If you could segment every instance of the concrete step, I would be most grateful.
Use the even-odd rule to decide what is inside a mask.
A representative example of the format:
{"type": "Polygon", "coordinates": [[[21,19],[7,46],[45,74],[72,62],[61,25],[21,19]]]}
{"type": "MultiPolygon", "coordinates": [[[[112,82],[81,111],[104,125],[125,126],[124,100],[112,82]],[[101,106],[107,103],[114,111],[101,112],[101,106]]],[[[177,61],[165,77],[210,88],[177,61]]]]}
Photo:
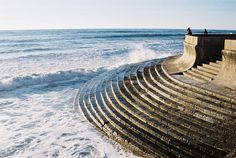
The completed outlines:
{"type": "Polygon", "coordinates": [[[207,64],[203,64],[202,66],[209,69],[213,70],[217,72],[219,72],[220,68],[212,65],[207,64]]]}
{"type": "Polygon", "coordinates": [[[216,63],[221,64],[222,64],[222,61],[220,60],[216,60],[216,63]]]}
{"type": "MultiPolygon", "coordinates": [[[[134,64],[124,70],[112,74],[107,78],[96,78],[88,82],[83,86],[78,95],[78,101],[80,110],[87,120],[96,128],[109,137],[132,150],[135,154],[147,157],[213,157],[217,156],[222,157],[233,149],[236,144],[233,137],[227,133],[233,133],[234,129],[229,125],[224,125],[224,120],[234,123],[235,117],[236,105],[232,99],[227,97],[221,97],[216,93],[208,91],[194,85],[190,85],[167,74],[161,65],[157,65],[152,62],[145,62],[138,65],[134,64]]],[[[201,74],[205,79],[214,77],[213,73],[202,71],[198,69],[192,69],[190,74],[201,74]]],[[[219,64],[208,64],[214,67],[220,67],[219,64]]]]}
{"type": "Polygon", "coordinates": [[[152,79],[154,83],[167,91],[173,94],[174,94],[179,98],[185,101],[186,103],[190,103],[195,106],[196,105],[202,108],[202,110],[206,110],[210,111],[213,115],[220,115],[219,118],[228,119],[234,119],[236,118],[234,114],[232,112],[232,108],[223,108],[220,106],[218,106],[213,102],[205,99],[204,96],[201,96],[202,98],[197,97],[197,98],[191,94],[185,91],[180,87],[175,85],[169,86],[171,84],[166,84],[166,82],[163,78],[161,74],[158,74],[158,77],[162,80],[157,82],[155,78],[152,74],[155,73],[155,68],[153,67],[150,67],[149,71],[151,79],[152,79]],[[152,68],[152,70],[150,69],[152,68]]]}
{"type": "MultiPolygon", "coordinates": [[[[100,98],[100,101],[96,102],[90,98],[89,97],[93,96],[87,94],[91,94],[92,89],[95,89],[90,85],[86,85],[88,91],[84,93],[88,96],[84,96],[83,100],[82,98],[81,101],[82,99],[84,104],[80,103],[84,110],[83,109],[83,114],[85,114],[86,118],[98,129],[103,132],[111,138],[126,146],[139,155],[143,155],[143,146],[144,144],[138,140],[134,141],[135,138],[137,138],[137,135],[136,135],[132,137],[132,131],[130,132],[125,131],[126,127],[117,124],[111,114],[107,111],[105,110],[100,98]],[[99,120],[104,120],[100,122],[104,122],[106,124],[100,125],[99,125],[99,120]],[[98,111],[98,109],[102,110],[103,115],[102,113],[98,111]],[[96,103],[100,102],[99,103],[99,104],[96,103]],[[95,106],[98,105],[100,106],[95,106]]],[[[148,147],[147,151],[152,155],[156,155],[156,151],[151,151],[148,147]]]]}
{"type": "MultiPolygon", "coordinates": [[[[120,106],[127,110],[129,113],[129,115],[127,115],[127,119],[128,119],[135,123],[135,125],[136,125],[143,129],[147,132],[154,136],[156,141],[161,142],[163,143],[158,145],[162,146],[160,147],[163,148],[168,149],[169,153],[170,152],[174,150],[176,151],[173,153],[178,153],[184,156],[185,155],[191,155],[193,152],[190,153],[190,150],[189,150],[185,152],[182,152],[186,150],[183,150],[181,153],[178,148],[174,148],[173,144],[177,144],[180,143],[179,141],[167,134],[167,130],[163,130],[166,128],[168,128],[168,126],[166,127],[158,126],[159,129],[155,128],[155,125],[161,124],[159,123],[155,124],[155,122],[153,122],[153,119],[144,114],[141,109],[142,107],[143,106],[139,106],[137,109],[138,104],[136,103],[135,105],[137,106],[134,106],[128,102],[122,97],[117,97],[118,94],[118,96],[120,95],[119,92],[118,87],[115,86],[116,84],[117,83],[113,83],[114,86],[112,86],[112,94],[107,93],[109,97],[114,97],[112,102],[113,102],[115,108],[120,107],[120,106]],[[170,140],[168,142],[164,141],[166,140],[170,140]],[[168,148],[172,146],[172,149],[168,148]],[[134,116],[135,117],[130,117],[130,116],[134,116]]],[[[183,146],[183,149],[185,148],[183,143],[180,144],[183,146]]],[[[185,144],[186,148],[188,145],[185,144]]],[[[126,114],[122,115],[125,116],[125,115],[126,114]]]]}
{"type": "MultiPolygon", "coordinates": [[[[206,120],[204,120],[205,121],[201,120],[203,118],[201,117],[197,118],[199,117],[196,118],[192,120],[189,121],[194,121],[198,120],[199,121],[198,119],[200,119],[200,120],[204,122],[198,124],[201,124],[199,125],[205,124],[205,125],[210,127],[208,129],[210,130],[211,127],[212,129],[212,125],[210,125],[210,122],[204,123],[206,120]]],[[[175,105],[179,103],[171,103],[173,104],[169,103],[168,102],[168,98],[166,98],[162,100],[165,104],[168,104],[172,107],[177,106],[175,105]]],[[[161,99],[159,95],[159,98],[155,98],[155,99],[159,99],[160,100],[161,99]]],[[[147,92],[148,92],[148,90],[144,90],[147,92]]],[[[181,113],[181,110],[178,112],[181,113]]],[[[184,114],[180,115],[183,116],[184,116],[184,114]]],[[[208,117],[204,118],[206,119],[208,117]]],[[[148,86],[143,86],[146,87],[148,86]]],[[[191,118],[190,116],[189,119],[191,118]]]]}
{"type": "Polygon", "coordinates": [[[221,68],[221,64],[216,62],[209,62],[209,64],[217,68],[221,68]]]}
{"type": "Polygon", "coordinates": [[[90,82],[87,82],[82,88],[81,86],[81,90],[80,90],[78,98],[79,102],[79,110],[80,108],[82,115],[83,113],[84,118],[85,118],[90,122],[92,123],[93,121],[89,114],[88,113],[86,107],[85,109],[84,100],[84,94],[87,92],[84,90],[88,90],[84,87],[88,86],[90,82]]]}
{"type": "MultiPolygon", "coordinates": [[[[175,108],[177,108],[175,109],[179,111],[177,112],[182,112],[179,110],[183,110],[185,108],[182,106],[173,106],[176,104],[174,104],[170,107],[175,108]]],[[[169,103],[167,102],[166,102],[168,98],[163,98],[163,100],[161,100],[165,103],[169,103]]],[[[140,85],[140,84],[139,82],[139,86],[140,86],[143,88],[143,90],[144,88],[147,94],[147,88],[146,90],[145,88],[143,85],[140,85]]],[[[157,94],[159,93],[159,94],[163,93],[162,92],[160,93],[158,91],[158,93],[157,92],[153,91],[153,93],[157,94]]],[[[152,96],[155,100],[156,98],[156,96],[151,93],[152,96]]],[[[159,98],[157,99],[160,99],[164,96],[161,97],[160,95],[159,98]]],[[[142,84],[146,84],[145,82],[142,82],[142,84]]],[[[203,124],[203,122],[200,123],[203,124]]]]}
{"type": "MultiPolygon", "coordinates": [[[[127,91],[134,97],[140,101],[137,102],[143,103],[141,102],[146,102],[143,104],[148,104],[147,107],[148,109],[148,107],[152,107],[153,109],[154,110],[161,107],[162,109],[163,110],[167,110],[165,111],[171,110],[169,109],[171,108],[166,105],[162,103],[157,101],[158,100],[151,101],[153,100],[149,100],[150,98],[153,99],[152,97],[147,94],[146,90],[141,89],[140,87],[138,88],[139,85],[138,85],[137,81],[133,80],[135,81],[127,82],[124,83],[126,90],[127,91]],[[147,98],[145,98],[149,101],[144,101],[141,99],[147,97],[145,96],[149,96],[148,100],[147,98]],[[139,96],[139,97],[134,96],[133,94],[135,94],[139,96]],[[141,92],[142,95],[138,95],[140,94],[137,92],[141,92]]],[[[174,110],[176,111],[175,112],[173,111],[174,114],[177,110],[179,113],[179,108],[174,110]]],[[[164,111],[163,112],[164,114],[164,111]]]]}
{"type": "MultiPolygon", "coordinates": [[[[79,99],[84,102],[80,103],[81,108],[83,108],[83,110],[82,112],[89,122],[97,129],[105,134],[110,136],[110,138],[112,138],[117,141],[121,143],[125,143],[120,140],[124,140],[119,137],[123,134],[119,133],[119,135],[115,132],[113,131],[115,131],[114,127],[113,127],[109,124],[107,124],[103,126],[97,122],[99,122],[94,116],[94,112],[91,111],[91,107],[94,107],[91,105],[87,105],[90,103],[86,102],[85,98],[87,97],[83,96],[83,99],[79,99]]],[[[86,94],[87,96],[92,85],[90,84],[88,85],[86,85],[86,87],[91,87],[86,90],[88,90],[88,91],[84,93],[86,94]]],[[[132,147],[134,146],[130,144],[130,147],[132,147]]],[[[98,117],[101,115],[97,115],[98,117]]],[[[104,122],[106,122],[105,119],[104,122]]],[[[124,138],[124,136],[121,137],[124,138]]],[[[105,115],[108,116],[110,115],[105,115]]],[[[138,150],[133,150],[136,151],[138,150]]],[[[93,81],[92,83],[94,83],[93,81]]]]}
{"type": "Polygon", "coordinates": [[[203,76],[213,79],[216,75],[211,73],[200,70],[196,68],[191,68],[191,72],[192,71],[196,73],[201,74],[203,76]]]}
{"type": "MultiPolygon", "coordinates": [[[[184,93],[188,94],[196,98],[201,98],[206,100],[207,101],[211,101],[213,103],[217,104],[221,104],[222,102],[222,101],[217,98],[211,96],[204,93],[193,88],[187,84],[185,84],[185,83],[175,79],[175,78],[166,73],[162,68],[162,66],[157,64],[155,67],[155,72],[160,78],[161,79],[167,84],[165,85],[170,85],[172,87],[176,87],[174,88],[181,90],[183,94],[184,93]]],[[[225,102],[224,102],[223,101],[224,105],[227,105],[227,109],[228,107],[232,112],[231,105],[233,104],[225,102]]]]}
{"type": "Polygon", "coordinates": [[[206,106],[205,107],[213,109],[220,112],[222,115],[226,115],[228,117],[232,117],[230,118],[235,119],[235,116],[233,112],[232,113],[233,110],[230,103],[219,106],[221,103],[221,101],[214,99],[213,101],[211,97],[205,97],[207,96],[202,94],[195,92],[197,91],[192,91],[183,87],[168,79],[168,77],[162,72],[161,71],[161,66],[156,65],[155,67],[150,67],[149,72],[151,77],[154,82],[163,88],[167,90],[181,98],[182,97],[187,100],[193,102],[191,103],[196,103],[202,105],[206,106]],[[160,81],[156,82],[157,78],[162,80],[160,81]]]}
{"type": "Polygon", "coordinates": [[[191,115],[193,114],[201,120],[205,121],[208,124],[213,122],[212,118],[207,117],[199,111],[197,111],[193,108],[195,107],[190,106],[187,108],[186,109],[186,105],[181,104],[180,105],[179,100],[175,100],[172,95],[170,95],[164,88],[163,90],[160,86],[159,88],[154,90],[150,87],[149,86],[151,85],[147,85],[147,83],[143,78],[143,76],[138,76],[140,77],[137,77],[138,84],[139,84],[141,88],[145,90],[150,95],[154,98],[158,100],[162,99],[162,102],[168,104],[174,108],[178,109],[178,110],[182,111],[191,115]]]}
{"type": "MultiPolygon", "coordinates": [[[[172,113],[168,112],[169,111],[164,111],[161,109],[157,107],[153,107],[153,105],[152,104],[144,103],[146,101],[141,100],[141,96],[138,96],[139,94],[129,88],[128,89],[130,90],[127,90],[127,86],[125,89],[124,87],[122,91],[121,89],[121,92],[128,102],[134,105],[128,105],[130,104],[126,103],[127,107],[129,107],[133,106],[138,108],[143,107],[140,111],[147,114],[150,117],[154,119],[153,121],[152,121],[155,126],[156,124],[158,125],[157,128],[160,128],[160,123],[165,124],[170,127],[171,127],[173,132],[176,131],[177,133],[181,131],[186,135],[184,136],[183,134],[181,137],[174,134],[174,136],[176,139],[183,138],[187,136],[188,137],[191,135],[192,138],[194,138],[194,132],[190,132],[187,130],[184,131],[181,127],[177,125],[179,120],[178,117],[173,117],[172,113]],[[168,120],[169,118],[173,118],[173,120],[172,121],[168,120]],[[154,120],[159,121],[156,123],[153,122],[154,120]],[[174,121],[178,122],[176,123],[172,122],[174,121]],[[169,115],[169,116],[167,115],[168,113],[169,115]],[[154,111],[152,110],[155,109],[154,111]],[[166,120],[167,117],[168,119],[166,120]],[[150,115],[151,114],[153,115],[150,115]]],[[[127,82],[126,80],[124,84],[129,84],[128,80],[127,82]]],[[[202,140],[198,137],[194,139],[196,139],[197,140],[202,140]]],[[[187,138],[184,140],[191,140],[191,138],[187,138]]],[[[190,127],[189,123],[186,127],[190,127]]],[[[182,126],[185,123],[181,123],[182,126]]],[[[159,107],[162,105],[158,105],[159,107]]],[[[165,129],[161,129],[159,130],[163,130],[165,129]]],[[[171,135],[171,131],[169,134],[171,135]]],[[[149,122],[151,122],[150,121],[146,121],[149,122]]],[[[143,93],[142,96],[144,95],[143,93]]],[[[161,127],[163,127],[162,125],[161,127]]],[[[213,142],[212,140],[211,142],[213,142]]],[[[196,135],[196,132],[195,133],[196,135]]]]}
{"type": "Polygon", "coordinates": [[[193,76],[193,78],[197,78],[204,81],[208,82],[212,80],[212,78],[204,75],[198,72],[199,71],[190,70],[186,70],[188,71],[183,73],[186,74],[193,76]]]}
{"type": "Polygon", "coordinates": [[[206,103],[199,101],[200,103],[198,104],[196,99],[194,100],[189,99],[183,95],[181,95],[173,91],[171,93],[171,89],[169,89],[164,83],[160,83],[163,81],[161,81],[154,83],[150,76],[149,69],[148,71],[147,67],[145,68],[147,71],[144,71],[144,79],[149,87],[155,91],[160,93],[158,89],[162,89],[162,92],[166,91],[165,92],[165,94],[163,93],[167,97],[168,97],[175,102],[179,103],[190,109],[209,117],[210,118],[214,120],[220,121],[226,119],[230,118],[231,119],[230,115],[222,113],[222,112],[217,109],[213,109],[208,107],[208,106],[204,106],[204,104],[206,105],[206,103]]]}
{"type": "Polygon", "coordinates": [[[97,115],[97,113],[95,111],[94,107],[91,103],[91,102],[90,98],[93,94],[90,88],[93,88],[94,85],[89,88],[90,89],[89,94],[84,95],[84,99],[83,97],[85,109],[87,110],[87,112],[92,120],[93,120],[93,124],[100,128],[101,130],[102,126],[102,122],[100,120],[99,115],[97,115]]]}
{"type": "Polygon", "coordinates": [[[96,100],[96,104],[103,115],[105,117],[106,117],[107,122],[104,126],[104,127],[111,126],[112,133],[107,135],[107,136],[111,137],[112,136],[120,143],[124,146],[127,147],[133,151],[135,151],[135,154],[142,155],[142,156],[146,155],[146,156],[151,154],[153,156],[160,156],[156,152],[151,149],[153,148],[147,149],[142,145],[147,145],[148,147],[150,146],[146,144],[139,140],[135,140],[137,139],[137,137],[136,133],[133,133],[129,131],[127,133],[127,130],[131,130],[125,126],[123,125],[125,124],[120,124],[120,120],[121,121],[117,115],[111,108],[107,103],[106,97],[105,99],[104,97],[105,93],[104,92],[105,88],[104,87],[106,85],[102,85],[104,86],[97,92],[95,96],[96,100]],[[118,135],[118,140],[116,139],[117,137],[118,135]],[[144,155],[144,151],[146,152],[144,155]],[[130,147],[131,145],[131,149],[130,147]]]}
{"type": "MultiPolygon", "coordinates": [[[[96,82],[92,82],[93,84],[89,86],[87,86],[90,91],[90,94],[87,94],[87,96],[84,96],[83,100],[84,104],[86,110],[89,115],[89,116],[92,120],[93,125],[94,125],[100,128],[98,129],[100,130],[106,134],[109,135],[115,131],[113,127],[108,123],[109,121],[105,118],[108,117],[109,117],[109,115],[108,113],[104,114],[99,110],[99,106],[97,106],[95,97],[95,93],[92,92],[92,89],[96,89],[98,85],[96,82]]],[[[101,87],[102,83],[103,85],[105,81],[103,81],[99,87],[101,87]]],[[[115,136],[117,136],[116,134],[115,136]]]]}
{"type": "MultiPolygon", "coordinates": [[[[130,146],[130,144],[133,144],[140,149],[147,152],[149,154],[159,156],[164,156],[163,153],[159,153],[156,149],[156,145],[152,142],[148,141],[143,135],[145,135],[145,133],[141,133],[144,131],[137,130],[133,124],[128,124],[123,120],[121,115],[114,110],[107,99],[105,92],[105,86],[108,84],[105,84],[103,88],[101,90],[96,96],[97,101],[98,99],[99,104],[96,105],[100,106],[100,109],[103,113],[109,123],[107,125],[111,124],[113,127],[113,133],[115,133],[115,135],[120,135],[120,141],[123,142],[123,145],[128,146],[130,146]]],[[[173,154],[169,153],[167,153],[171,155],[173,154]]],[[[139,155],[142,155],[140,152],[139,155]]]]}
{"type": "Polygon", "coordinates": [[[196,76],[188,71],[185,72],[183,72],[183,75],[193,80],[197,81],[201,83],[205,83],[209,81],[201,78],[198,77],[200,76],[196,76]]]}
{"type": "MultiPolygon", "coordinates": [[[[168,146],[165,146],[165,142],[158,140],[149,133],[147,132],[143,129],[138,126],[137,125],[138,122],[137,122],[131,114],[128,119],[124,117],[124,115],[119,114],[117,110],[117,109],[119,105],[120,104],[114,105],[115,100],[114,98],[110,98],[111,96],[107,94],[106,89],[105,90],[101,92],[104,105],[108,108],[110,112],[117,121],[114,123],[116,123],[116,127],[119,127],[127,132],[127,134],[130,133],[128,136],[134,133],[134,136],[137,135],[136,137],[132,137],[133,141],[139,142],[146,151],[150,150],[156,153],[158,153],[159,156],[163,156],[166,157],[167,155],[171,155],[175,158],[174,154],[168,151],[168,146]],[[119,124],[122,123],[124,127],[123,127],[119,124]],[[163,148],[163,146],[165,147],[167,148],[163,148]]],[[[181,155],[185,157],[187,156],[181,155]]]]}
{"type": "Polygon", "coordinates": [[[214,70],[207,67],[199,66],[197,66],[197,70],[198,68],[201,72],[202,71],[213,74],[213,75],[217,75],[219,71],[214,70]]]}
{"type": "MultiPolygon", "coordinates": [[[[215,93],[217,92],[210,91],[196,85],[191,85],[180,80],[179,80],[172,76],[167,73],[163,67],[162,65],[161,67],[162,71],[168,79],[174,82],[175,84],[180,86],[185,89],[188,90],[189,90],[197,93],[194,95],[202,95],[206,98],[217,103],[218,105],[218,102],[220,106],[226,106],[230,105],[229,109],[230,108],[235,109],[236,107],[236,99],[230,98],[221,94],[215,93]]],[[[203,68],[201,67],[197,66],[200,68],[203,68]]]]}
{"type": "MultiPolygon", "coordinates": [[[[181,119],[184,119],[180,117],[178,118],[178,114],[182,114],[181,113],[180,111],[174,111],[170,109],[170,108],[165,111],[162,111],[164,110],[159,108],[162,108],[163,104],[156,101],[152,102],[149,104],[141,99],[142,97],[143,99],[145,94],[146,97],[148,95],[144,93],[143,95],[142,91],[140,90],[136,90],[136,92],[132,91],[129,92],[130,95],[135,95],[135,96],[130,96],[127,98],[136,98],[134,97],[139,94],[137,93],[142,93],[142,95],[141,95],[138,97],[136,102],[143,103],[141,102],[145,102],[144,104],[147,104],[147,108],[146,109],[150,108],[152,109],[156,109],[155,111],[156,113],[160,112],[161,113],[157,115],[166,115],[163,117],[170,118],[174,118],[174,119],[170,121],[177,121],[177,125],[179,121],[180,122],[181,122],[181,125],[186,125],[187,129],[189,127],[191,127],[191,130],[195,130],[195,127],[198,127],[199,125],[193,125],[191,118],[192,117],[188,117],[187,121],[191,121],[188,123],[186,124],[186,123],[186,119],[184,122],[183,120],[181,121],[181,119]],[[155,103],[158,103],[157,108],[153,107],[154,104],[155,106],[155,103]],[[173,115],[175,112],[177,115],[173,115]],[[169,116],[165,114],[168,113],[169,115],[169,116]]],[[[193,132],[190,132],[187,130],[184,132],[188,131],[187,133],[193,137],[195,137],[194,136],[193,132]]],[[[182,131],[183,127],[180,128],[180,126],[176,126],[177,129],[178,127],[178,131],[182,131]]],[[[199,129],[203,129],[205,127],[200,127],[195,131],[202,131],[199,129]]],[[[175,128],[175,125],[171,126],[174,128],[175,128]]],[[[167,123],[169,124],[170,127],[171,125],[171,123],[167,123]]],[[[127,84],[128,84],[128,82],[124,82],[127,84]]],[[[184,116],[182,115],[181,115],[182,117],[184,116]]],[[[200,140],[199,137],[198,140],[200,140]]],[[[127,95],[126,93],[125,95],[127,95]]],[[[203,124],[199,124],[201,125],[203,124]]],[[[209,129],[211,129],[210,127],[209,129]]],[[[212,142],[211,140],[210,142],[212,142]]]]}
{"type": "MultiPolygon", "coordinates": [[[[235,118],[235,116],[231,116],[227,114],[226,115],[221,112],[222,111],[218,111],[211,109],[210,110],[207,106],[205,107],[200,104],[196,106],[197,105],[189,102],[187,101],[189,100],[184,100],[188,102],[183,103],[183,105],[189,105],[193,104],[191,105],[196,107],[194,108],[198,108],[196,109],[200,111],[198,112],[202,112],[206,114],[205,116],[209,119],[215,119],[219,121],[221,120],[224,121],[224,119],[228,119],[228,116],[231,120],[235,120],[232,118],[235,118]],[[206,116],[207,115],[209,116],[206,116]]],[[[182,101],[183,100],[179,100],[175,102],[181,103],[182,101]]],[[[172,96],[173,97],[175,98],[177,96],[172,96]]],[[[224,127],[225,129],[228,127],[224,127]]],[[[217,127],[220,128],[220,127],[221,126],[217,127]]],[[[170,97],[168,98],[171,98],[171,96],[170,97]]],[[[227,129],[230,130],[232,129],[227,129]]],[[[203,114],[202,116],[204,116],[203,114]]]]}

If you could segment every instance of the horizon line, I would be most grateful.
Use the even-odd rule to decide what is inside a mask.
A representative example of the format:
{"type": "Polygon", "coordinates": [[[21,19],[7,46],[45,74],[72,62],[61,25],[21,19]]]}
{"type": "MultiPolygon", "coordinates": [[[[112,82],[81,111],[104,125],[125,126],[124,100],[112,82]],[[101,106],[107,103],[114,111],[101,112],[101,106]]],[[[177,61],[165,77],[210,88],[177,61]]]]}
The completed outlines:
{"type": "MultiPolygon", "coordinates": [[[[82,28],[27,28],[11,29],[0,29],[0,31],[25,31],[48,30],[112,30],[116,29],[123,30],[127,29],[127,30],[131,29],[142,30],[153,30],[157,29],[162,30],[187,30],[187,28],[173,28],[153,27],[143,27],[145,28],[138,27],[134,28],[136,27],[90,27],[86,28],[80,27],[82,28]]],[[[212,28],[206,28],[207,29],[207,30],[228,31],[236,31],[236,29],[226,29],[218,28],[220,29],[212,28]]],[[[197,28],[191,27],[190,26],[191,30],[204,30],[205,28],[197,28]]]]}

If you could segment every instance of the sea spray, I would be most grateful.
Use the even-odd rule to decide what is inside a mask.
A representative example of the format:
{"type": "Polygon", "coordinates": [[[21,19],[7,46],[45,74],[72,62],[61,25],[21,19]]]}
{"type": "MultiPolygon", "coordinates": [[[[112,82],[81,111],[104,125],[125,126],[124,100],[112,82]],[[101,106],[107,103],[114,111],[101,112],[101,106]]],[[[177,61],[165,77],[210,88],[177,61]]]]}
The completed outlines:
{"type": "Polygon", "coordinates": [[[84,82],[90,79],[94,76],[96,76],[101,73],[107,70],[104,68],[100,68],[96,70],[87,70],[81,69],[65,71],[59,71],[54,73],[42,74],[36,74],[36,73],[29,76],[19,76],[11,78],[7,78],[0,80],[0,91],[13,90],[17,88],[26,87],[28,87],[34,85],[46,85],[55,84],[59,82],[61,83],[71,81],[84,82]]]}
{"type": "Polygon", "coordinates": [[[131,47],[131,48],[127,54],[119,61],[116,61],[118,62],[109,68],[118,67],[122,65],[136,63],[145,61],[155,59],[159,59],[164,58],[172,55],[170,54],[172,53],[165,52],[161,52],[155,51],[151,49],[146,47],[141,43],[142,44],[133,44],[131,47]]]}

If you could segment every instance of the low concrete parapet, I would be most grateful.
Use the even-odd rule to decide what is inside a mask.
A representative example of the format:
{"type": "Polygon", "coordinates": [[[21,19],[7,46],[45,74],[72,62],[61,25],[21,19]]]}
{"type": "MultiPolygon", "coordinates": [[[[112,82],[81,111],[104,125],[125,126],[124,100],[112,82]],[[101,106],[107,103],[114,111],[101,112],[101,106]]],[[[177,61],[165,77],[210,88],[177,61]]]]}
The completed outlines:
{"type": "Polygon", "coordinates": [[[191,68],[192,67],[196,67],[196,66],[221,57],[221,51],[224,47],[224,43],[225,39],[236,39],[236,35],[229,35],[231,34],[226,35],[222,34],[223,35],[219,35],[213,34],[215,35],[187,35],[185,36],[184,47],[184,52],[182,56],[178,56],[167,59],[163,64],[164,67],[170,75],[171,74],[183,72],[191,68]]]}
{"type": "Polygon", "coordinates": [[[236,51],[236,40],[226,40],[225,43],[225,47],[224,48],[225,50],[229,50],[236,51]]]}
{"type": "Polygon", "coordinates": [[[225,40],[225,47],[223,51],[222,49],[222,65],[220,70],[218,74],[215,79],[214,83],[218,84],[225,87],[236,90],[236,40],[225,40]]]}

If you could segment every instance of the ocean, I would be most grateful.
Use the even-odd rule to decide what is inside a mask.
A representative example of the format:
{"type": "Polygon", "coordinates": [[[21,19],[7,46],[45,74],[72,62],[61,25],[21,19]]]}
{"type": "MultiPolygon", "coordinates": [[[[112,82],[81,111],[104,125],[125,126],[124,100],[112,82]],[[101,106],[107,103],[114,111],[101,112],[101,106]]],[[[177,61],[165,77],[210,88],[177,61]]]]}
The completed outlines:
{"type": "MultiPolygon", "coordinates": [[[[181,29],[176,30],[172,29],[77,29],[73,30],[34,30],[12,31],[0,31],[0,158],[7,157],[72,157],[111,158],[136,157],[131,153],[124,149],[117,143],[105,137],[90,126],[81,114],[73,111],[74,98],[78,90],[85,82],[102,73],[113,70],[120,66],[157,58],[161,58],[182,53],[184,35],[186,31],[181,29]]],[[[232,31],[210,31],[216,33],[232,33],[232,31]]]]}

